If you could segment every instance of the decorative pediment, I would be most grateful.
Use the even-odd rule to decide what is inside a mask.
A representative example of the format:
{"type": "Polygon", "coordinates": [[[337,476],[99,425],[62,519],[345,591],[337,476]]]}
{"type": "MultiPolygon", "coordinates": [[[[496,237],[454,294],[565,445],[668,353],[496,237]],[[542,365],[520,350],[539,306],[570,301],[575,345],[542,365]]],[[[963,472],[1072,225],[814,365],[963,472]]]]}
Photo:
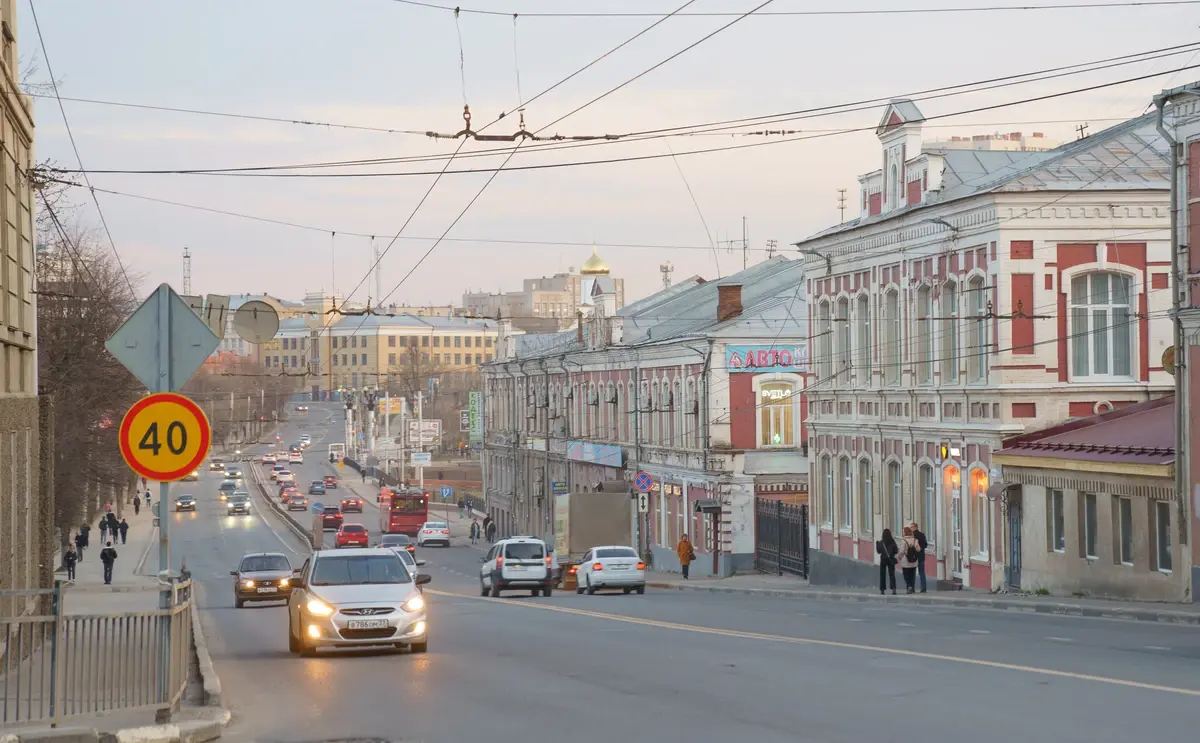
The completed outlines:
{"type": "Polygon", "coordinates": [[[890,102],[883,114],[876,129],[876,134],[881,137],[898,128],[911,124],[918,124],[925,121],[925,118],[915,103],[908,99],[897,99],[890,102]]]}

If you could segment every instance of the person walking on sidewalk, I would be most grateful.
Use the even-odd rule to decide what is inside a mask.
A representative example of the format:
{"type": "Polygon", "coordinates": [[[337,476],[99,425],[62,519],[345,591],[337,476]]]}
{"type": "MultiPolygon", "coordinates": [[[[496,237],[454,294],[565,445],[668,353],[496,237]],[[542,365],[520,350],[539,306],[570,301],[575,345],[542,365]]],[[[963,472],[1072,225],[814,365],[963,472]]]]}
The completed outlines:
{"type": "Polygon", "coordinates": [[[117,551],[113,548],[111,540],[100,553],[100,558],[103,564],[104,584],[111,585],[114,564],[118,556],[117,551]]]}
{"type": "Polygon", "coordinates": [[[136,517],[140,512],[141,500],[140,496],[135,495],[133,500],[133,504],[136,517]]]}
{"type": "Polygon", "coordinates": [[[927,593],[927,587],[926,563],[925,561],[928,543],[926,535],[920,531],[918,524],[914,521],[910,525],[918,547],[919,554],[917,564],[917,572],[919,579],[920,589],[920,593],[927,593]]]}
{"type": "Polygon", "coordinates": [[[110,538],[114,543],[117,540],[119,528],[119,523],[115,514],[110,511],[107,515],[108,523],[108,530],[110,538]]]}
{"type": "Polygon", "coordinates": [[[67,576],[68,582],[74,583],[76,572],[76,564],[78,561],[78,556],[74,548],[68,545],[67,550],[63,557],[63,561],[67,571],[67,576]]]}
{"type": "Polygon", "coordinates": [[[129,526],[126,520],[122,518],[119,524],[119,532],[122,546],[126,543],[127,533],[129,529],[129,526]]]}
{"type": "Polygon", "coordinates": [[[491,543],[495,541],[496,533],[496,525],[494,521],[490,521],[485,528],[485,537],[488,542],[491,543]]]}
{"type": "Polygon", "coordinates": [[[903,575],[907,594],[914,594],[917,566],[920,555],[918,544],[914,536],[912,527],[906,526],[903,531],[901,554],[899,562],[903,575]]]}
{"type": "Polygon", "coordinates": [[[75,535],[74,540],[77,558],[77,561],[82,561],[83,554],[86,544],[86,537],[82,531],[75,535]]]}
{"type": "Polygon", "coordinates": [[[676,550],[681,566],[682,575],[686,581],[689,577],[689,573],[690,563],[696,559],[696,554],[687,534],[683,534],[680,539],[677,545],[676,550]]]}
{"type": "Polygon", "coordinates": [[[108,525],[107,514],[102,516],[99,522],[98,527],[101,542],[103,543],[106,539],[107,529],[108,531],[108,525]]]}
{"type": "Polygon", "coordinates": [[[899,548],[890,529],[884,529],[880,540],[876,541],[876,550],[880,557],[880,593],[885,595],[889,582],[893,596],[896,592],[896,582],[895,573],[896,559],[899,552],[899,548]]]}
{"type": "Polygon", "coordinates": [[[478,520],[473,517],[470,527],[470,537],[472,545],[477,545],[479,537],[480,527],[478,520]]]}

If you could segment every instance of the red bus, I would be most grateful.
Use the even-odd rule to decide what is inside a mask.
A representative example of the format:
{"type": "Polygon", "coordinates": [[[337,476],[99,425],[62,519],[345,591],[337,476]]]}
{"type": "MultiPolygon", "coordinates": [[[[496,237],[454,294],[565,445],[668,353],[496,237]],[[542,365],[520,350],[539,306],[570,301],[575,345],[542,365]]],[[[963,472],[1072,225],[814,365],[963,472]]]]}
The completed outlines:
{"type": "Polygon", "coordinates": [[[380,515],[380,532],[386,534],[405,534],[413,537],[417,536],[421,526],[427,521],[429,493],[416,490],[395,490],[386,487],[381,489],[378,502],[380,515]]]}

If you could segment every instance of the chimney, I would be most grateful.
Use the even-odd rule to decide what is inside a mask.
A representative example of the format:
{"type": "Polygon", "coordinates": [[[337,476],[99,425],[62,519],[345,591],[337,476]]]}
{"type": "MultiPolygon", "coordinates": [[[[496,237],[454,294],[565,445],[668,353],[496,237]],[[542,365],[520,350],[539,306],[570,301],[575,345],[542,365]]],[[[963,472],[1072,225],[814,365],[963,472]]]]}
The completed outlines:
{"type": "Polygon", "coordinates": [[[730,284],[728,285],[718,285],[717,322],[723,322],[736,317],[742,313],[742,284],[730,284]]]}

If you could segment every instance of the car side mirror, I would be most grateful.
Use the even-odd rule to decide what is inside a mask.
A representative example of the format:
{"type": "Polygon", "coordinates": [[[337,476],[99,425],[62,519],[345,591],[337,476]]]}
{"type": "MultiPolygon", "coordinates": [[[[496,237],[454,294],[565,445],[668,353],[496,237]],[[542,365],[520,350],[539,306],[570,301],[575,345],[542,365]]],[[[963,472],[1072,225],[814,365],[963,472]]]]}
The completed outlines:
{"type": "Polygon", "coordinates": [[[487,561],[487,560],[486,556],[480,558],[480,563],[486,563],[487,561]]]}
{"type": "Polygon", "coordinates": [[[229,573],[231,576],[236,577],[238,576],[238,572],[235,570],[229,573]]]}
{"type": "Polygon", "coordinates": [[[432,581],[432,577],[430,575],[422,573],[418,573],[415,578],[415,583],[419,586],[428,584],[432,581]]]}
{"type": "Polygon", "coordinates": [[[426,565],[426,561],[422,559],[417,559],[415,562],[418,567],[426,565]]]}

